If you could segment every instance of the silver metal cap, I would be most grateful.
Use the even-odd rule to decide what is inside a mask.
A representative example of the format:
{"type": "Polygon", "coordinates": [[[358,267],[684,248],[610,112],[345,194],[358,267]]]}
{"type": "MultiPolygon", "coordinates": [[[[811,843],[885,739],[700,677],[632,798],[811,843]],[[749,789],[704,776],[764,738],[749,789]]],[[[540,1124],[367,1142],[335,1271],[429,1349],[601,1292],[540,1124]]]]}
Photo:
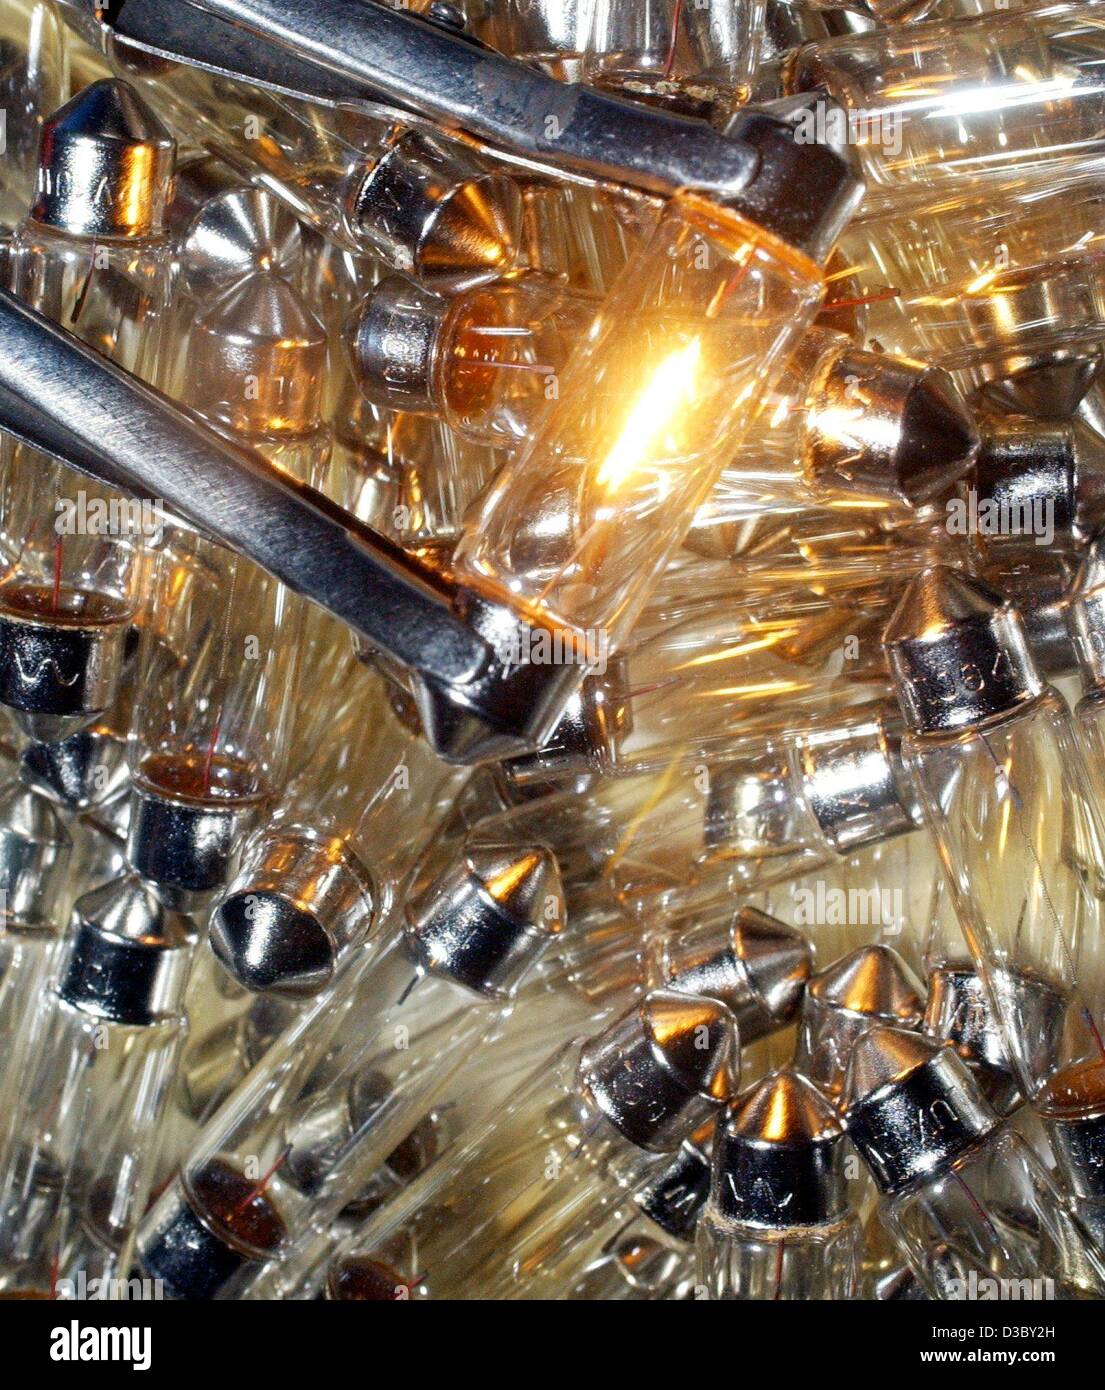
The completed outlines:
{"type": "Polygon", "coordinates": [[[854,1046],[843,1101],[847,1131],[884,1195],[894,1196],[919,1183],[937,1180],[959,1156],[985,1138],[1000,1122],[954,1048],[906,1031],[879,1025],[869,1029],[854,1046]]]}
{"type": "Polygon", "coordinates": [[[372,403],[389,409],[431,413],[442,407],[437,378],[442,330],[451,307],[449,301],[399,276],[387,277],[371,290],[355,312],[346,333],[352,367],[361,390],[372,403]]]}
{"type": "Polygon", "coordinates": [[[131,874],[83,894],[74,905],[73,937],[62,966],[58,990],[62,999],[85,1012],[129,1026],[147,1026],[181,1015],[197,929],[189,918],[164,907],[150,888],[131,874]]]}
{"type": "Polygon", "coordinates": [[[127,859],[135,873],[152,885],[165,903],[182,911],[197,911],[206,906],[212,894],[221,889],[232,875],[242,841],[257,810],[253,805],[190,802],[134,785],[130,794],[131,810],[127,842],[127,859]]]}
{"type": "Polygon", "coordinates": [[[794,1065],[834,1099],[842,1093],[853,1047],[872,1024],[878,1022],[905,1028],[918,1028],[924,1013],[923,989],[899,955],[885,945],[868,945],[845,955],[806,982],[794,1065]]]}
{"type": "Polygon", "coordinates": [[[727,1007],[714,999],[655,989],[583,1048],[577,1082],[582,1094],[634,1145],[653,1152],[671,1152],[725,1103],[734,1091],[739,1071],[739,1047],[735,1022],[727,1007]]]}
{"type": "Polygon", "coordinates": [[[770,1074],[735,1100],[716,1130],[710,1212],[724,1220],[778,1229],[811,1226],[838,1220],[848,1209],[848,1187],[844,1166],[847,1142],[843,1125],[832,1106],[809,1080],[789,1067],[770,1074]]]}
{"type": "Polygon", "coordinates": [[[1067,620],[1084,686],[1087,691],[1105,688],[1105,530],[1096,536],[1087,550],[1070,592],[1067,607],[1067,620]]]}
{"type": "Polygon", "coordinates": [[[672,1159],[660,1173],[634,1194],[635,1203],[649,1219],[668,1234],[684,1241],[692,1241],[699,1214],[709,1195],[711,1165],[710,1152],[715,1126],[712,1118],[690,1137],[684,1140],[672,1159]]]}
{"type": "Polygon", "coordinates": [[[8,782],[0,791],[0,929],[5,931],[50,930],[60,926],[56,918],[57,903],[65,885],[72,842],[64,823],[48,801],[16,782],[8,782]]]}
{"type": "Polygon", "coordinates": [[[797,1012],[812,965],[812,949],[806,937],[796,929],[751,906],[741,907],[729,923],[697,925],[673,932],[663,951],[664,987],[714,998],[726,1004],[736,1019],[741,1046],[782,1028],[797,1012]]]}
{"type": "Polygon", "coordinates": [[[1093,431],[1074,421],[1052,422],[1018,416],[987,417],[974,477],[979,519],[977,542],[987,553],[1039,549],[1045,540],[1050,545],[1084,542],[1101,515],[1105,493],[1105,447],[1093,431]],[[991,516],[997,524],[982,524],[991,516]]]}
{"type": "Polygon", "coordinates": [[[300,223],[282,203],[265,190],[247,185],[221,159],[201,154],[180,162],[175,196],[167,212],[167,226],[172,237],[181,287],[195,298],[204,299],[250,274],[259,271],[294,277],[299,271],[304,249],[300,223]]]}
{"type": "Polygon", "coordinates": [[[171,134],[128,83],[106,78],[85,88],[44,122],[40,146],[36,192],[29,216],[35,221],[78,236],[135,239],[159,233],[172,192],[176,145],[171,134]]]}
{"type": "Polygon", "coordinates": [[[924,569],[908,586],[883,636],[901,707],[909,728],[921,734],[976,726],[1038,696],[1044,688],[1029,651],[1023,625],[1013,605],[980,581],[943,565],[924,569]]]}
{"type": "Polygon", "coordinates": [[[883,497],[914,507],[941,494],[972,467],[981,444],[970,412],[947,372],[906,358],[864,351],[847,342],[823,358],[806,398],[802,443],[802,464],[810,486],[837,492],[883,497]]]}
{"type": "Polygon", "coordinates": [[[822,265],[862,199],[865,188],[847,146],[803,141],[804,128],[812,124],[816,108],[830,106],[823,92],[783,97],[757,108],[746,107],[731,118],[724,133],[754,150],[760,156],[756,172],[740,193],[727,200],[727,205],[822,265]]]}
{"type": "Polygon", "coordinates": [[[953,962],[934,969],[929,977],[929,991],[922,1031],[928,1036],[951,1044],[974,1074],[986,1099],[1000,1115],[1009,1114],[1021,1101],[1018,1084],[999,1026],[993,1013],[982,980],[971,963],[953,962]]]}
{"type": "Polygon", "coordinates": [[[375,912],[376,893],[370,872],[341,841],[323,840],[306,829],[292,829],[276,835],[265,835],[250,847],[241,870],[215,908],[209,928],[209,940],[215,956],[234,979],[247,990],[295,998],[311,998],[331,981],[340,956],[367,931],[375,912]]]}
{"type": "Polygon", "coordinates": [[[849,731],[833,730],[801,736],[795,741],[792,757],[803,795],[826,839],[839,854],[847,854],[919,827],[924,819],[909,775],[900,757],[901,721],[895,710],[889,708],[877,720],[849,731]]]}
{"type": "Polygon", "coordinates": [[[524,202],[519,188],[510,177],[490,171],[462,147],[420,132],[405,132],[374,165],[352,197],[349,219],[366,247],[396,269],[436,288],[454,290],[503,275],[513,267],[521,241],[524,202]]]}
{"type": "Polygon", "coordinates": [[[555,855],[542,845],[507,845],[483,837],[477,831],[468,836],[459,859],[407,902],[404,913],[406,942],[420,969],[428,974],[445,976],[482,996],[508,999],[551,941],[561,931],[565,918],[564,892],[555,855]]]}
{"type": "Polygon", "coordinates": [[[982,354],[977,363],[978,376],[983,380],[980,395],[994,406],[1039,420],[1066,420],[1073,416],[1101,373],[1101,346],[1084,337],[1075,342],[1039,338],[1033,331],[1040,323],[1070,321],[1071,314],[1082,318],[1084,287],[1078,283],[1073,301],[1068,296],[1076,277],[1041,274],[1033,266],[1019,279],[1003,278],[985,294],[963,299],[969,326],[982,341],[994,335],[1008,344],[982,354]]]}
{"type": "Polygon", "coordinates": [[[68,811],[79,814],[113,801],[122,796],[128,785],[127,739],[104,724],[81,731],[61,741],[50,743],[29,742],[20,752],[20,776],[26,785],[68,811]]]}
{"type": "Polygon", "coordinates": [[[985,571],[981,578],[1008,598],[1021,616],[1029,648],[1037,668],[1044,676],[1053,677],[1070,675],[1079,669],[1079,656],[1068,619],[1070,590],[1077,561],[1072,555],[1046,550],[1038,554],[1013,556],[985,571]]]}
{"type": "Polygon", "coordinates": [[[23,597],[9,588],[0,592],[0,702],[8,707],[21,730],[37,742],[54,742],[69,738],[103,714],[116,700],[124,671],[129,628],[125,621],[88,621],[63,613],[45,620],[38,609],[13,600],[23,597]]]}
{"type": "Polygon", "coordinates": [[[136,1251],[138,1262],[149,1277],[162,1280],[167,1298],[204,1302],[226,1293],[236,1277],[277,1254],[288,1233],[282,1216],[266,1192],[231,1159],[218,1154],[170,1185],[141,1226],[136,1251]]]}

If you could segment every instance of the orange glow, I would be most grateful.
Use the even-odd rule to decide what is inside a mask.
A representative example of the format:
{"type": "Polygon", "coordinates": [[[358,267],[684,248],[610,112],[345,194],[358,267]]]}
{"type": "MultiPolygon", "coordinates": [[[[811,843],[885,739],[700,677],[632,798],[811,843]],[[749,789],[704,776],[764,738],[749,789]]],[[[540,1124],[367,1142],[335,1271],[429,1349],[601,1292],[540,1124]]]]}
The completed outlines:
{"type": "Polygon", "coordinates": [[[630,410],[621,434],[596,474],[596,485],[613,493],[645,463],[656,448],[664,433],[685,407],[689,407],[696,395],[696,379],[701,357],[701,343],[693,338],[688,344],[663,359],[655,369],[630,410]]]}

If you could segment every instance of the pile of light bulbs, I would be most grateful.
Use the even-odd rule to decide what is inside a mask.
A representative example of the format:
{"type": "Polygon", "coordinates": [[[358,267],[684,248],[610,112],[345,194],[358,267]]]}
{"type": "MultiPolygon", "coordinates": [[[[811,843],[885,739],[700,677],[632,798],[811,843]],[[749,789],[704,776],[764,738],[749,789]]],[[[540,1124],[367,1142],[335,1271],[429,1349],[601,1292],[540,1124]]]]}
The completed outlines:
{"type": "Polygon", "coordinates": [[[0,1296],[213,1299],[940,1299],[1105,1297],[1105,530],[1105,182],[1105,2],[743,0],[486,0],[390,9],[371,0],[5,0],[0,20],[0,224],[6,291],[0,295],[0,754],[0,1296]]]}

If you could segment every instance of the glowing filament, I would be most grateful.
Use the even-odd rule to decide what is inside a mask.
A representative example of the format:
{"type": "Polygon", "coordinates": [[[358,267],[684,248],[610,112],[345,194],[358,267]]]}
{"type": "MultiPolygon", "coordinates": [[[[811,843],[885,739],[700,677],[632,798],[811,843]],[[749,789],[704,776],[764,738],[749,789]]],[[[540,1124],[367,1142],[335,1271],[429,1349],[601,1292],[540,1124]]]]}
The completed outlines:
{"type": "Polygon", "coordinates": [[[695,379],[701,355],[701,345],[696,338],[683,348],[671,354],[659,363],[631,409],[621,434],[596,475],[597,486],[615,492],[647,457],[658,439],[685,406],[689,406],[695,395],[695,379]]]}

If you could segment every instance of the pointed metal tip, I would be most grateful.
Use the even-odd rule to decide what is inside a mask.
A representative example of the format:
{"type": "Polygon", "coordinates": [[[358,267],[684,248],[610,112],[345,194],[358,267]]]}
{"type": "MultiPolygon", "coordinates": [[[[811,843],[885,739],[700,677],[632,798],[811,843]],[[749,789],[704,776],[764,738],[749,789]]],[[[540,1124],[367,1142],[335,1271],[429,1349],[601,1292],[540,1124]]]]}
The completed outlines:
{"type": "Polygon", "coordinates": [[[770,1074],[735,1100],[730,1107],[725,1129],[730,1137],[765,1145],[802,1146],[837,1137],[844,1132],[837,1112],[812,1082],[789,1066],[770,1074]]]}
{"type": "Polygon", "coordinates": [[[544,845],[519,846],[482,841],[474,835],[466,844],[465,859],[470,872],[499,910],[515,922],[555,933],[560,931],[564,918],[564,891],[556,858],[544,845]]]}
{"type": "Polygon", "coordinates": [[[183,287],[196,298],[205,298],[242,277],[258,271],[287,275],[296,271],[303,254],[301,225],[286,207],[265,190],[232,182],[219,162],[208,159],[185,166],[179,175],[177,193],[169,215],[185,221],[176,238],[183,287]],[[214,187],[207,175],[210,164],[215,164],[214,187]]]}
{"type": "Polygon", "coordinates": [[[74,914],[82,922],[94,926],[102,936],[110,936],[137,946],[166,950],[184,949],[193,942],[197,930],[192,919],[165,906],[152,887],[133,874],[128,874],[86,892],[74,904],[74,914]]]}
{"type": "Polygon", "coordinates": [[[937,496],[965,474],[972,465],[980,449],[980,436],[972,415],[949,375],[939,368],[928,367],[920,371],[913,387],[908,393],[900,419],[900,436],[895,458],[897,486],[900,499],[914,507],[937,496]]]}
{"type": "Polygon", "coordinates": [[[257,993],[272,992],[286,998],[310,998],[331,981],[335,966],[335,946],[317,912],[280,893],[258,887],[247,891],[229,893],[218,905],[210,921],[209,940],[213,953],[230,975],[246,990],[257,993]]]}
{"type": "Polygon", "coordinates": [[[175,149],[174,137],[132,85],[117,78],[104,78],[85,87],[44,120],[44,132],[60,131],[71,137],[85,137],[98,142],[108,141],[137,146],[157,146],[167,150],[175,149]]]}
{"type": "Polygon", "coordinates": [[[86,729],[58,742],[47,743],[31,742],[20,753],[20,775],[36,792],[72,812],[80,813],[105,804],[121,794],[127,783],[126,741],[116,733],[105,729],[86,729]]]}
{"type": "Polygon", "coordinates": [[[807,986],[808,993],[824,1005],[856,1015],[893,1020],[911,1026],[919,1023],[924,1013],[925,1003],[922,988],[899,954],[884,945],[869,945],[860,948],[839,959],[813,977],[807,986]]]}
{"type": "Polygon", "coordinates": [[[907,586],[885,629],[883,640],[886,645],[920,639],[935,640],[962,623],[986,618],[1008,606],[1007,600],[988,585],[961,570],[944,565],[935,565],[922,570],[907,586]]]}
{"type": "Polygon", "coordinates": [[[744,963],[750,982],[773,1020],[781,1022],[792,1017],[799,1005],[812,969],[812,948],[808,939],[801,931],[764,912],[746,905],[738,912],[734,925],[734,951],[744,963]]]}
{"type": "Polygon", "coordinates": [[[447,201],[435,219],[420,249],[420,274],[428,279],[449,282],[458,276],[467,277],[475,270],[487,273],[503,273],[514,265],[521,239],[523,204],[517,185],[507,177],[490,174],[484,178],[466,181],[447,201]]]}
{"type": "Polygon", "coordinates": [[[1074,415],[1099,375],[1101,360],[1098,355],[1084,356],[1079,355],[1044,361],[988,383],[981,391],[985,398],[1006,410],[1039,419],[1064,420],[1074,415]]]}
{"type": "Polygon", "coordinates": [[[287,350],[320,352],[326,348],[326,330],[303,297],[287,280],[269,271],[259,269],[241,279],[223,293],[197,320],[197,325],[210,332],[217,330],[230,334],[238,344],[279,345],[287,350]]]}
{"type": "Polygon", "coordinates": [[[951,1046],[945,1041],[932,1039],[922,1034],[905,1029],[878,1024],[866,1030],[854,1044],[846,1075],[841,1107],[846,1111],[856,1103],[890,1085],[899,1085],[918,1069],[927,1065],[951,1046]]]}
{"type": "Polygon", "coordinates": [[[640,1025],[662,1066],[677,1079],[685,1090],[711,1102],[726,1101],[734,1091],[739,1068],[739,1045],[732,1013],[721,1001],[667,990],[653,990],[637,1006],[640,1025]]]}

